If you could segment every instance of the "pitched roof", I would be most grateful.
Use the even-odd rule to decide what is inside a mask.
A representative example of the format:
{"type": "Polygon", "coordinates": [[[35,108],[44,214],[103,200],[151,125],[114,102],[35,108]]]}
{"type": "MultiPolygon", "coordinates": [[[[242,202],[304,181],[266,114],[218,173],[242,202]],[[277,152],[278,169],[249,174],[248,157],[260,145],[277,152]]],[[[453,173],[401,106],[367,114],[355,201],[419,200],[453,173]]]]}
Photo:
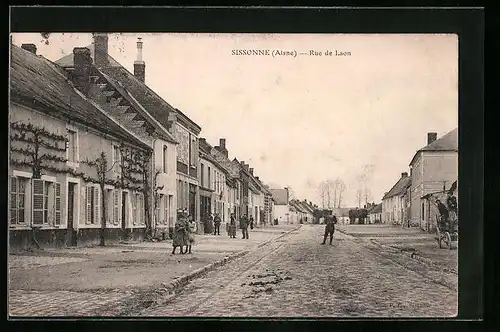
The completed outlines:
{"type": "Polygon", "coordinates": [[[216,149],[211,149],[210,153],[215,160],[226,170],[231,177],[235,179],[240,177],[239,176],[239,170],[236,165],[223,154],[219,151],[216,149]]]}
{"type": "Polygon", "coordinates": [[[427,151],[454,151],[458,152],[458,127],[448,133],[424,147],[418,150],[415,154],[410,163],[412,165],[416,157],[420,152],[427,151]]]}
{"type": "Polygon", "coordinates": [[[276,206],[277,205],[287,205],[288,203],[288,191],[285,189],[269,189],[273,197],[276,206]]]}
{"type": "MultiPolygon", "coordinates": [[[[139,80],[123,66],[108,54],[107,57],[109,65],[103,66],[99,66],[99,70],[117,81],[121,82],[140,104],[159,122],[167,129],[169,126],[169,114],[179,114],[187,120],[197,129],[201,130],[201,127],[188,118],[185,114],[172,106],[144,83],[139,80]]],[[[63,67],[74,67],[73,53],[68,55],[54,62],[63,67]]],[[[95,50],[94,43],[86,47],[91,51],[91,57],[95,60],[95,50]]]]}
{"type": "Polygon", "coordinates": [[[382,211],[382,204],[380,203],[371,208],[368,212],[370,214],[381,213],[382,211]]]}
{"type": "Polygon", "coordinates": [[[111,133],[118,138],[141,147],[150,149],[149,145],[118,123],[96,104],[87,98],[74,87],[64,70],[42,56],[38,56],[11,44],[11,64],[10,77],[11,101],[27,105],[54,116],[62,117],[93,128],[99,131],[111,133]]]}
{"type": "Polygon", "coordinates": [[[383,200],[394,196],[403,194],[410,185],[411,187],[411,177],[407,176],[403,177],[401,177],[391,189],[391,190],[384,195],[383,200]]]}

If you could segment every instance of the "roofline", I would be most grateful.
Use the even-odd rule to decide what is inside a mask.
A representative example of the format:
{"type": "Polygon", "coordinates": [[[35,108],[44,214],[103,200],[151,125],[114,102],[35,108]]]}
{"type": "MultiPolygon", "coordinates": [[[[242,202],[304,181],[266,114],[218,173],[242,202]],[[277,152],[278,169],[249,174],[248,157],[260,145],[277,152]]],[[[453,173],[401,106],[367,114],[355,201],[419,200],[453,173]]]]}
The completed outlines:
{"type": "MultiPolygon", "coordinates": [[[[402,193],[403,192],[399,192],[391,195],[384,195],[382,199],[382,200],[396,196],[402,193]]],[[[400,178],[391,188],[388,192],[388,193],[393,190],[396,186],[403,178],[400,178]]],[[[410,187],[411,185],[411,177],[410,179],[410,187]]],[[[409,186],[405,186],[406,189],[409,186]]]]}
{"type": "MultiPolygon", "coordinates": [[[[141,115],[146,115],[149,119],[149,123],[153,125],[158,129],[165,135],[165,139],[171,143],[176,144],[180,143],[173,138],[168,136],[172,136],[171,135],[166,128],[149,113],[139,101],[137,101],[135,97],[127,90],[125,86],[120,85],[120,81],[117,81],[119,88],[123,89],[125,93],[124,98],[131,98],[139,107],[138,111],[139,111],[141,115]]],[[[108,75],[99,70],[96,66],[93,67],[105,77],[108,82],[116,88],[116,83],[115,85],[114,79],[110,79],[108,75]]]]}
{"type": "Polygon", "coordinates": [[[414,155],[409,164],[409,166],[412,166],[415,159],[419,153],[431,153],[448,152],[458,152],[458,149],[449,149],[431,150],[427,150],[419,149],[414,155]]]}
{"type": "Polygon", "coordinates": [[[186,121],[188,125],[194,126],[197,132],[197,134],[198,136],[201,132],[202,128],[192,120],[185,114],[177,108],[174,108],[174,111],[179,114],[181,115],[180,118],[186,121]]]}

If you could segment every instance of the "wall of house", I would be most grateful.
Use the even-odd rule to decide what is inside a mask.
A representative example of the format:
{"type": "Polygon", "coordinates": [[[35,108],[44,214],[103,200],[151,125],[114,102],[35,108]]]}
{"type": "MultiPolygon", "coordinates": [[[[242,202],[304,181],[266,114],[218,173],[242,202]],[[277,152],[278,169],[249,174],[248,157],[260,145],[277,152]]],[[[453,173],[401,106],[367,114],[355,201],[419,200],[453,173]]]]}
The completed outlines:
{"type": "Polygon", "coordinates": [[[162,188],[157,192],[160,196],[159,203],[155,212],[157,221],[156,227],[161,233],[166,228],[174,227],[177,217],[176,209],[177,211],[177,172],[176,174],[177,166],[176,162],[177,158],[177,144],[172,143],[161,139],[157,139],[154,144],[154,169],[153,174],[160,170],[160,172],[157,177],[157,186],[162,188]],[[166,147],[167,158],[166,169],[164,169],[164,147],[166,147]]]}
{"type": "MultiPolygon", "coordinates": [[[[100,209],[96,212],[97,216],[93,222],[86,222],[86,216],[85,199],[87,183],[81,178],[68,174],[46,170],[42,170],[42,180],[47,181],[49,190],[47,220],[35,233],[37,240],[42,247],[64,246],[69,245],[68,214],[68,190],[70,182],[75,185],[75,191],[73,219],[73,231],[77,236],[77,245],[93,245],[99,242],[99,234],[101,226],[100,209]],[[60,187],[60,211],[55,210],[55,187],[58,183],[60,187]]],[[[101,134],[78,124],[70,125],[63,121],[30,108],[12,103],[9,115],[10,122],[20,122],[24,124],[31,124],[43,128],[51,133],[59,135],[66,135],[66,129],[77,131],[77,163],[44,161],[44,164],[61,169],[71,168],[93,178],[98,177],[95,168],[81,162],[87,160],[95,160],[101,152],[105,152],[108,157],[108,164],[112,164],[112,147],[115,142],[101,134]]],[[[33,188],[32,171],[30,167],[13,165],[12,161],[26,159],[26,157],[14,151],[10,157],[9,176],[18,176],[25,184],[25,223],[10,225],[10,244],[13,249],[25,249],[32,245],[32,219],[33,197],[31,193],[33,188]]],[[[114,224],[108,214],[113,210],[107,204],[107,227],[108,241],[120,240],[122,236],[121,224],[114,224]]],[[[41,147],[40,153],[50,153],[67,159],[67,152],[56,152],[41,147]]],[[[27,148],[27,143],[12,140],[11,145],[18,148],[27,148]]],[[[102,194],[97,184],[87,184],[98,188],[99,198],[102,194]]],[[[130,226],[132,228],[144,228],[143,224],[130,226]]],[[[108,190],[113,190],[112,186],[107,185],[105,195],[108,194],[108,190]]],[[[111,203],[109,194],[105,198],[106,204],[111,203]]],[[[108,180],[114,176],[114,172],[109,172],[108,180]]],[[[11,181],[9,181],[9,194],[11,191],[11,181]]],[[[99,200],[99,207],[103,202],[99,200]]]]}
{"type": "Polygon", "coordinates": [[[288,205],[274,205],[273,208],[273,216],[278,219],[279,224],[287,224],[287,219],[289,224],[291,220],[292,219],[288,205]],[[287,218],[287,213],[288,215],[288,219],[287,218]]]}

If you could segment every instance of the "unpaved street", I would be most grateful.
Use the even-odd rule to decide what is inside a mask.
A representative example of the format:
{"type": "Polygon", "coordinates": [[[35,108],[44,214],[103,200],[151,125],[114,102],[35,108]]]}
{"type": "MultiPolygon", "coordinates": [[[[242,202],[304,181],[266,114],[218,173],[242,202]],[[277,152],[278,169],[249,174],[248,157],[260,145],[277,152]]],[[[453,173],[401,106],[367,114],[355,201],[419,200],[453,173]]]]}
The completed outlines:
{"type": "Polygon", "coordinates": [[[348,316],[397,317],[454,316],[457,312],[457,292],[428,278],[423,274],[410,269],[367,248],[340,232],[336,232],[333,245],[321,245],[323,226],[317,225],[304,225],[302,228],[225,266],[191,282],[176,296],[161,305],[154,306],[129,314],[144,316],[261,316],[299,317],[303,316],[342,317],[348,316]]]}

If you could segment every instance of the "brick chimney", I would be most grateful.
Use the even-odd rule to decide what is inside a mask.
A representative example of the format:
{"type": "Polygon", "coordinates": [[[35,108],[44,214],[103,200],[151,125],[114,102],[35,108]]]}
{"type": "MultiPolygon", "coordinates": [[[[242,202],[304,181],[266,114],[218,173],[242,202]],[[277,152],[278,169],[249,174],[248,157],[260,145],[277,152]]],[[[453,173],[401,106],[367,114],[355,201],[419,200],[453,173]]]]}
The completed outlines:
{"type": "Polygon", "coordinates": [[[433,142],[437,139],[437,133],[433,132],[432,133],[428,133],[427,136],[427,144],[431,144],[433,142]]]}
{"type": "Polygon", "coordinates": [[[249,168],[249,171],[252,176],[253,174],[254,168],[249,168]]]}
{"type": "Polygon", "coordinates": [[[139,37],[137,43],[137,58],[135,62],[134,63],[134,76],[142,82],[144,83],[145,81],[145,63],[142,58],[142,54],[143,44],[142,39],[143,38],[139,37]]]}
{"type": "Polygon", "coordinates": [[[74,59],[74,64],[73,81],[75,85],[80,91],[86,95],[88,93],[90,85],[89,76],[90,70],[92,63],[92,59],[88,48],[77,47],[73,49],[74,59]]]}
{"type": "Polygon", "coordinates": [[[225,157],[228,157],[228,150],[226,148],[226,139],[224,138],[220,138],[219,141],[219,146],[216,146],[215,149],[222,153],[225,157]]]}
{"type": "Polygon", "coordinates": [[[22,43],[21,48],[32,53],[36,55],[37,49],[36,45],[31,43],[27,44],[23,44],[22,43]]]}
{"type": "Polygon", "coordinates": [[[402,174],[401,172],[401,177],[403,178],[408,177],[408,173],[407,172],[403,172],[402,174]]]}
{"type": "Polygon", "coordinates": [[[260,178],[258,176],[254,177],[259,181],[260,181],[260,178]]]}
{"type": "Polygon", "coordinates": [[[94,44],[94,59],[96,66],[104,66],[109,64],[108,55],[108,37],[107,33],[95,33],[93,34],[94,44]]]}

